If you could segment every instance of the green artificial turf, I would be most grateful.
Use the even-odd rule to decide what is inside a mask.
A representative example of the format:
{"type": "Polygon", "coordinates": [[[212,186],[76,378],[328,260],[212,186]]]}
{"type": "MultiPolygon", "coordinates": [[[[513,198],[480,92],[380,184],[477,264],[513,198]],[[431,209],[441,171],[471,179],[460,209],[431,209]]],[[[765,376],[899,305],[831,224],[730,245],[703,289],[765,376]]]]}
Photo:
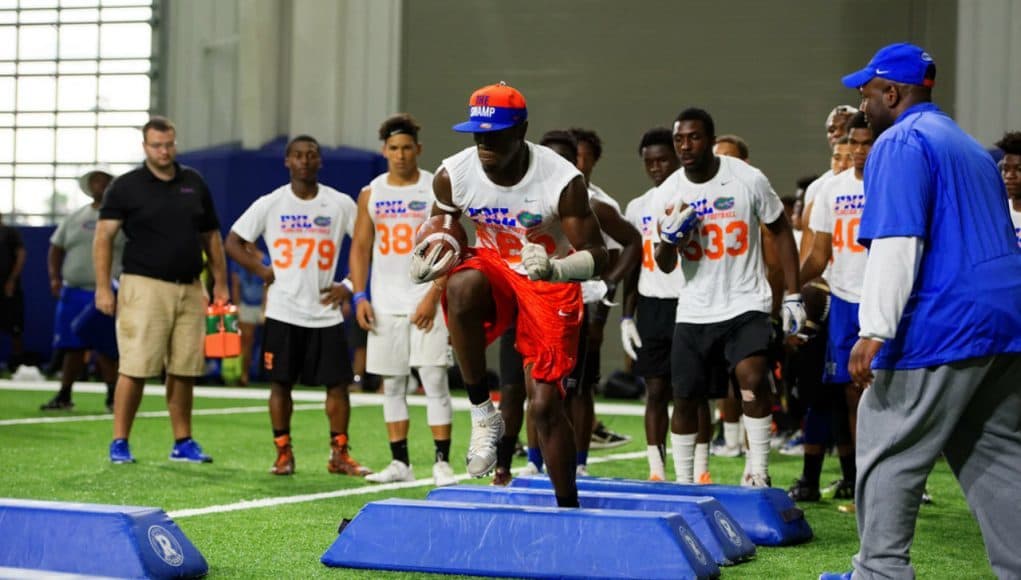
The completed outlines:
{"type": "MultiPolygon", "coordinates": [[[[325,469],[329,450],[327,422],[321,408],[295,411],[292,429],[298,472],[292,477],[273,477],[267,472],[275,456],[267,413],[263,410],[219,415],[199,415],[194,418],[194,436],[216,460],[211,466],[167,462],[172,441],[167,417],[138,418],[130,440],[137,465],[110,465],[107,456],[111,420],[0,426],[0,497],[154,506],[170,512],[252,500],[372,487],[361,479],[329,474],[325,469]]],[[[208,560],[211,578],[441,578],[435,575],[327,568],[318,562],[321,555],[335,539],[340,520],[353,517],[366,502],[392,497],[423,499],[432,486],[424,486],[222,513],[178,517],[174,519],[208,560]]],[[[936,504],[922,507],[912,557],[920,578],[992,578],[978,529],[948,467],[940,461],[928,483],[936,504]]],[[[857,546],[854,517],[836,511],[837,502],[827,501],[802,505],[817,537],[806,545],[781,548],[760,548],[754,561],[723,569],[723,578],[816,578],[821,571],[846,571],[857,546]]],[[[615,430],[632,435],[635,440],[621,448],[590,453],[595,458],[640,451],[641,457],[590,464],[591,475],[645,479],[647,472],[641,416],[600,416],[615,430]]],[[[380,406],[353,408],[350,433],[353,456],[378,471],[389,462],[389,449],[380,406]]],[[[43,414],[38,409],[53,393],[4,390],[0,385],[0,420],[88,415],[104,412],[102,394],[75,393],[75,411],[43,414]]],[[[411,406],[410,454],[418,478],[431,478],[432,446],[422,406],[411,406]]],[[[771,469],[774,485],[786,486],[800,473],[801,458],[772,454],[771,469]]],[[[744,460],[713,457],[710,469],[715,483],[738,483],[744,460]]],[[[456,412],[452,463],[459,474],[469,428],[467,412],[456,412]]],[[[195,409],[264,409],[263,401],[196,398],[195,409]]],[[[143,400],[142,411],[165,411],[162,397],[152,393],[143,400]]],[[[838,478],[836,458],[827,458],[823,481],[838,478]]],[[[415,550],[419,540],[410,530],[406,537],[392,539],[415,550]]]]}

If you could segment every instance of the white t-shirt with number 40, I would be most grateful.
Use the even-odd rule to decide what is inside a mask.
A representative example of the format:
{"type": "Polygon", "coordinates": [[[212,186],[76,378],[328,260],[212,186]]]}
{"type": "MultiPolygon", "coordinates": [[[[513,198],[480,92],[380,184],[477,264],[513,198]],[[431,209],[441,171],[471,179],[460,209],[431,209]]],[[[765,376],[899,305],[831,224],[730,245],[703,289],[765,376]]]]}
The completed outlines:
{"type": "Polygon", "coordinates": [[[697,210],[700,221],[689,242],[679,253],[679,267],[683,273],[679,290],[676,322],[704,324],[726,321],[750,311],[771,312],[772,295],[763,262],[760,223],[773,223],[784,212],[782,203],[762,172],[737,158],[719,156],[720,166],[716,176],[704,183],[693,183],[688,180],[683,169],[676,171],[661,184],[655,194],[655,204],[660,215],[668,204],[680,199],[697,210]]]}
{"type": "Polygon", "coordinates": [[[231,229],[244,240],[253,242],[262,236],[268,247],[275,279],[268,289],[265,317],[306,328],[322,328],[340,324],[344,319],[339,309],[320,304],[321,290],[330,288],[334,280],[340,251],[344,236],[353,234],[357,205],[351,197],[323,184],[318,184],[317,196],[308,200],[299,199],[287,184],[255,201],[234,224],[231,229]]]}
{"type": "Polygon", "coordinates": [[[849,169],[830,179],[816,197],[809,223],[809,227],[816,232],[832,234],[832,259],[826,274],[826,279],[833,294],[844,301],[856,303],[860,302],[867,259],[867,249],[856,242],[865,200],[863,181],[856,179],[854,170],[849,169]]]}
{"type": "Polygon", "coordinates": [[[638,293],[643,296],[665,299],[676,299],[683,282],[680,267],[668,274],[659,269],[655,261],[655,248],[660,242],[658,220],[663,211],[663,207],[656,207],[654,203],[655,186],[642,195],[631,200],[626,207],[625,218],[638,229],[642,237],[642,257],[638,285],[638,293]]]}

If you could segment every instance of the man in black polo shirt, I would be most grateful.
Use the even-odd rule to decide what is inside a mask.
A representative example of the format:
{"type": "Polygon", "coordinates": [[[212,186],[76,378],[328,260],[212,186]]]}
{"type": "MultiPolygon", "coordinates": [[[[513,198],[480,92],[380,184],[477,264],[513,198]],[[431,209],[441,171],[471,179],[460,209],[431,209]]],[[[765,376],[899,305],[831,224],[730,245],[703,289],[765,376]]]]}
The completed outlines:
{"type": "Polygon", "coordinates": [[[203,375],[204,311],[207,298],[198,278],[203,266],[202,252],[206,252],[214,279],[214,302],[224,303],[229,299],[224,252],[217,219],[208,188],[199,173],[176,162],[176,130],[170,120],[155,116],[143,127],[144,165],[117,178],[105,194],[94,242],[97,309],[111,316],[117,310],[117,337],[121,358],[114,405],[114,427],[109,459],[114,463],[134,463],[127,440],[140,403],[145,379],[166,370],[166,398],[175,440],[170,460],[203,463],[213,461],[191,437],[192,391],[196,377],[203,375]],[[112,239],[122,227],[127,237],[118,297],[114,296],[111,285],[112,239]]]}

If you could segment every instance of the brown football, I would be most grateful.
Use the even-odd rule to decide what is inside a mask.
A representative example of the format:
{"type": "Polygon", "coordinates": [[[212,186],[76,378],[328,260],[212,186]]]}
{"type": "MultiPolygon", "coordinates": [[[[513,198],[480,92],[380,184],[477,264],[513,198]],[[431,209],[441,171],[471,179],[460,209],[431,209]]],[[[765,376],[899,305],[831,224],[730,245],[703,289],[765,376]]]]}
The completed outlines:
{"type": "Polygon", "coordinates": [[[812,335],[816,333],[826,324],[830,307],[830,289],[827,282],[824,278],[818,277],[804,284],[802,288],[802,299],[805,306],[807,319],[806,324],[806,334],[812,335]]]}
{"type": "Polygon", "coordinates": [[[448,214],[441,214],[429,218],[419,226],[415,236],[415,245],[416,249],[422,242],[428,242],[428,246],[424,255],[429,255],[435,245],[439,244],[444,247],[438,258],[450,251],[454,252],[458,257],[458,262],[468,246],[468,237],[466,232],[459,220],[448,214]]]}

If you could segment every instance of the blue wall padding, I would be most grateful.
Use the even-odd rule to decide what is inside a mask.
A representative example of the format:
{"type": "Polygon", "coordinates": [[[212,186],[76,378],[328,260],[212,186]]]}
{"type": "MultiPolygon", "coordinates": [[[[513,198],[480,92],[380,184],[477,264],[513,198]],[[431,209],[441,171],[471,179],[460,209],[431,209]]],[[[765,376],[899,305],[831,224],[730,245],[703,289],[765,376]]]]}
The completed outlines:
{"type": "Polygon", "coordinates": [[[662,579],[719,577],[719,568],[680,515],[668,513],[510,506],[395,499],[368,503],[342,531],[321,560],[326,566],[504,577],[598,579],[623,578],[662,579]],[[415,538],[411,543],[401,538],[415,538]]]}
{"type": "MultiPolygon", "coordinates": [[[[42,358],[41,362],[47,362],[52,352],[52,346],[56,300],[51,294],[47,269],[47,256],[49,248],[49,239],[56,228],[52,226],[18,227],[26,252],[26,261],[20,278],[24,296],[24,324],[23,341],[25,351],[38,354],[42,358]]],[[[0,360],[8,361],[10,352],[10,342],[5,334],[0,343],[0,360]]]]}
{"type": "MultiPolygon", "coordinates": [[[[214,202],[224,236],[240,215],[258,198],[289,182],[289,174],[284,164],[287,139],[280,137],[269,142],[258,149],[250,150],[227,146],[216,147],[179,154],[178,161],[195,169],[201,173],[212,191],[214,202]]],[[[323,147],[321,151],[322,165],[318,181],[356,198],[360,191],[376,176],[386,171],[386,161],[379,153],[346,147],[323,147]]],[[[342,269],[346,271],[346,259],[342,269]]]]}
{"type": "MultiPolygon", "coordinates": [[[[721,485],[696,485],[611,478],[586,477],[577,479],[578,490],[689,496],[709,496],[720,502],[734,518],[756,545],[769,546],[793,545],[809,541],[813,534],[804,514],[780,488],[751,488],[721,485]]],[[[552,488],[547,476],[522,476],[514,478],[511,485],[517,487],[552,488]]]]}
{"type": "MultiPolygon", "coordinates": [[[[755,553],[755,545],[719,502],[709,497],[679,496],[583,491],[578,494],[582,509],[609,509],[679,513],[720,566],[732,565],[753,557],[755,553]]],[[[555,497],[550,489],[501,487],[470,485],[435,488],[427,496],[428,500],[439,501],[517,505],[556,506],[555,497]]]]}
{"type": "Polygon", "coordinates": [[[0,566],[97,576],[136,578],[198,578],[208,573],[208,566],[204,558],[172,520],[160,508],[0,499],[0,566]]]}

